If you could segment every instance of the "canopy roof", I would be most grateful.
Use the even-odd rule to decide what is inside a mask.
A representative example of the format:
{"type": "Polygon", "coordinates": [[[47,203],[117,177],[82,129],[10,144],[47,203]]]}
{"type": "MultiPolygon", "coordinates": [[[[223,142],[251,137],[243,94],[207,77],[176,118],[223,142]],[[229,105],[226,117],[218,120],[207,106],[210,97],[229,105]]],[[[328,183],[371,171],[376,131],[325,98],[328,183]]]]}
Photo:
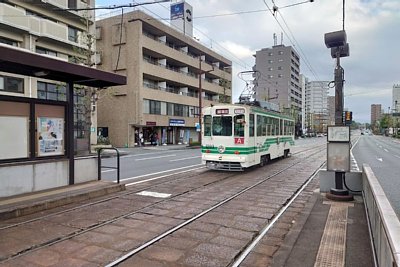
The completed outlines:
{"type": "Polygon", "coordinates": [[[126,84],[126,77],[121,75],[116,74],[64,61],[54,58],[34,53],[23,49],[15,48],[5,45],[0,44],[0,71],[34,77],[38,77],[51,80],[67,82],[82,85],[94,87],[106,87],[126,84]]]}

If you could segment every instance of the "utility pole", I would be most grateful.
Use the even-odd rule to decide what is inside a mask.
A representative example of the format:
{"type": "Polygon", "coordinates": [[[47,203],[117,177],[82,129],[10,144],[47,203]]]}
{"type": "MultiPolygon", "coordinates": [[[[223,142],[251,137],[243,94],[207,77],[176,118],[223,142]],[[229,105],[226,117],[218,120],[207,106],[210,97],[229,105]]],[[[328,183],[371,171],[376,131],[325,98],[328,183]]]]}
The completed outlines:
{"type": "Polygon", "coordinates": [[[198,73],[199,79],[199,115],[199,124],[200,130],[198,136],[198,138],[200,146],[201,146],[201,142],[202,142],[201,138],[201,134],[202,126],[201,128],[202,118],[202,76],[202,69],[201,64],[202,60],[200,55],[199,58],[199,75],[198,73]]]}
{"type": "Polygon", "coordinates": [[[201,129],[202,117],[202,75],[208,72],[214,71],[214,65],[212,65],[212,69],[207,71],[203,71],[202,68],[202,57],[200,54],[199,59],[199,75],[198,73],[199,79],[199,126],[200,128],[199,135],[198,139],[201,146],[202,137],[201,139],[201,133],[202,127],[201,129]]]}

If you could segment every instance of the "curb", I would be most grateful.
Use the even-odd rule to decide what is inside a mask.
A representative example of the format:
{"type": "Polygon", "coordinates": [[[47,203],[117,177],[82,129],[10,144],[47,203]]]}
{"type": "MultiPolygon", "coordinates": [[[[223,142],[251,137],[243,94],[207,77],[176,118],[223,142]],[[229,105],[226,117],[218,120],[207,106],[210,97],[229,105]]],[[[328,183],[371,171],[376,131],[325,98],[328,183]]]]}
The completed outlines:
{"type": "Polygon", "coordinates": [[[79,192],[67,192],[55,197],[51,199],[44,199],[45,197],[36,201],[28,201],[24,203],[17,205],[0,209],[0,220],[10,219],[26,215],[53,208],[77,202],[89,199],[100,197],[109,194],[122,191],[126,189],[124,184],[112,184],[101,188],[97,188],[93,190],[87,190],[79,192]]]}

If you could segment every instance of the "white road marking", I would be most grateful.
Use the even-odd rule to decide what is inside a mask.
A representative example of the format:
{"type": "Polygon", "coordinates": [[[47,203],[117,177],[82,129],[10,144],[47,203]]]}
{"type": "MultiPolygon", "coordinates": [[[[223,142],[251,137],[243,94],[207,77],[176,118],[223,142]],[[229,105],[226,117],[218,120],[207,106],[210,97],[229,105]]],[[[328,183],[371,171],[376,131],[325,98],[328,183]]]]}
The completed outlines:
{"type": "Polygon", "coordinates": [[[173,157],[177,155],[175,154],[170,154],[172,155],[159,156],[155,157],[151,157],[145,158],[135,159],[135,161],[140,161],[154,159],[169,157],[173,157]]]}
{"type": "Polygon", "coordinates": [[[163,193],[154,192],[148,191],[143,191],[138,193],[137,194],[137,195],[148,196],[159,198],[167,198],[171,196],[171,194],[163,193]]]}
{"type": "Polygon", "coordinates": [[[398,155],[394,155],[395,157],[400,158],[400,156],[398,155]]]}
{"type": "Polygon", "coordinates": [[[385,147],[384,151],[389,152],[385,147]]]}
{"type": "MultiPolygon", "coordinates": [[[[129,180],[141,178],[150,176],[164,173],[168,172],[172,172],[178,170],[186,169],[189,168],[204,165],[202,164],[194,164],[196,165],[192,165],[178,168],[172,169],[167,170],[153,173],[151,173],[143,175],[136,176],[128,178],[121,179],[120,181],[124,181],[129,180]]],[[[113,181],[116,182],[116,181],[117,180],[113,181]]]]}
{"type": "Polygon", "coordinates": [[[170,160],[170,162],[180,161],[196,158],[201,158],[201,156],[192,156],[194,157],[190,157],[178,159],[170,160]]]}
{"type": "Polygon", "coordinates": [[[383,159],[381,158],[376,157],[377,160],[383,162],[383,159]]]}
{"type": "MultiPolygon", "coordinates": [[[[194,170],[205,168],[205,166],[203,166],[201,167],[195,168],[174,173],[170,174],[168,174],[152,178],[144,180],[131,183],[125,184],[125,186],[131,186],[137,184],[144,183],[150,181],[159,179],[170,176],[183,173],[190,172],[194,170]]],[[[200,165],[202,165],[201,163],[200,165]]]]}
{"type": "Polygon", "coordinates": [[[150,155],[157,154],[161,154],[172,153],[169,151],[160,151],[158,152],[151,152],[147,153],[133,154],[121,156],[121,159],[124,158],[137,157],[150,155]]]}
{"type": "Polygon", "coordinates": [[[116,169],[112,169],[108,170],[106,170],[100,171],[103,173],[116,171],[116,169]]]}

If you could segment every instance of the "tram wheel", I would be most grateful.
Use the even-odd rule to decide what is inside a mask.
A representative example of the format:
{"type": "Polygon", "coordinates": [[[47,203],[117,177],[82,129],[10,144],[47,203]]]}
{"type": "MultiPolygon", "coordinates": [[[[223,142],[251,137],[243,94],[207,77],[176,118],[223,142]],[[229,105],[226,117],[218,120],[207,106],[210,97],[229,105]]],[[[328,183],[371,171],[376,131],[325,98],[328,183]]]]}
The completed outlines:
{"type": "Polygon", "coordinates": [[[284,158],[287,158],[289,155],[289,150],[285,150],[284,153],[284,158]]]}
{"type": "Polygon", "coordinates": [[[265,155],[263,156],[261,156],[260,160],[260,164],[258,164],[262,167],[266,165],[267,161],[267,156],[265,155]]]}

